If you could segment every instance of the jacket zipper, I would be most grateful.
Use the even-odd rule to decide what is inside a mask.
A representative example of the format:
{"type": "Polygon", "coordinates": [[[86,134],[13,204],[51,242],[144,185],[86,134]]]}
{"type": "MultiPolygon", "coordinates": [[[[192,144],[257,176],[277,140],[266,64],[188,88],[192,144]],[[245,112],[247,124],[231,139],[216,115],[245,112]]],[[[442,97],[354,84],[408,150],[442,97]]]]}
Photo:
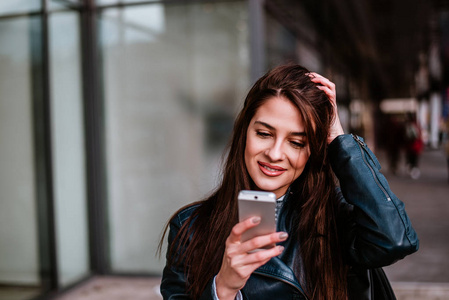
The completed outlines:
{"type": "Polygon", "coordinates": [[[255,271],[254,273],[260,275],[268,277],[274,279],[278,280],[287,284],[288,284],[296,289],[303,295],[306,300],[310,300],[309,299],[302,290],[301,288],[291,282],[278,277],[273,275],[270,275],[268,274],[255,271]]]}
{"type": "Polygon", "coordinates": [[[367,165],[371,172],[376,183],[383,193],[386,198],[387,201],[391,201],[391,199],[387,192],[380,182],[379,181],[376,174],[374,170],[367,160],[366,159],[365,154],[366,156],[366,145],[363,141],[359,139],[359,137],[353,134],[352,135],[353,137],[357,143],[362,153],[362,157],[366,165],[367,165]]]}

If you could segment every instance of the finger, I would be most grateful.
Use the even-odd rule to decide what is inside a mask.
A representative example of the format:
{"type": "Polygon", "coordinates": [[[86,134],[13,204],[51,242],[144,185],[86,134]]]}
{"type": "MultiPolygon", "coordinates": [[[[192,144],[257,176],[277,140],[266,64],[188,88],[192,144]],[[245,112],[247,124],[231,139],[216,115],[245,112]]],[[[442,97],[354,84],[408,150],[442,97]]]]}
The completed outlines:
{"type": "Polygon", "coordinates": [[[259,251],[247,254],[235,258],[230,265],[233,269],[242,275],[242,277],[245,277],[244,273],[245,274],[249,275],[256,269],[267,262],[272,258],[280,255],[284,250],[284,246],[277,246],[272,248],[264,250],[259,250],[259,251]]]}
{"type": "Polygon", "coordinates": [[[331,95],[335,95],[334,89],[333,91],[331,88],[330,88],[326,86],[317,86],[317,88],[320,88],[318,89],[323,90],[326,94],[331,95]]]}
{"type": "Polygon", "coordinates": [[[274,257],[278,256],[283,252],[284,248],[283,246],[277,246],[269,249],[263,250],[262,250],[249,254],[248,255],[245,259],[245,264],[248,265],[261,265],[265,264],[268,260],[274,257]]]}
{"type": "Polygon", "coordinates": [[[335,90],[335,84],[327,79],[323,77],[321,78],[312,78],[312,80],[314,83],[321,84],[323,86],[325,86],[331,89],[331,90],[335,90]]]}
{"type": "Polygon", "coordinates": [[[261,219],[260,217],[252,217],[236,224],[232,229],[230,234],[228,238],[228,242],[232,243],[236,243],[240,242],[242,234],[249,229],[254,227],[258,225],[260,223],[261,219]]]}
{"type": "Polygon", "coordinates": [[[256,237],[255,237],[247,241],[242,244],[241,251],[244,251],[245,253],[271,245],[275,245],[277,243],[284,241],[288,238],[288,234],[285,232],[278,232],[270,234],[256,237]]]}
{"type": "Polygon", "coordinates": [[[335,92],[329,88],[324,86],[318,86],[319,89],[325,92],[325,94],[329,97],[332,102],[335,102],[336,96],[335,97],[335,92]]]}
{"type": "Polygon", "coordinates": [[[331,81],[325,77],[316,73],[309,73],[313,76],[308,75],[310,76],[312,81],[316,83],[319,83],[323,85],[327,86],[332,89],[335,89],[335,84],[331,81]]]}
{"type": "Polygon", "coordinates": [[[307,74],[311,79],[312,80],[320,80],[325,78],[325,77],[319,74],[314,72],[311,72],[307,74]]]}
{"type": "Polygon", "coordinates": [[[314,72],[310,72],[309,74],[308,72],[308,76],[312,78],[310,79],[325,79],[327,78],[322,75],[318,73],[314,72]]]}

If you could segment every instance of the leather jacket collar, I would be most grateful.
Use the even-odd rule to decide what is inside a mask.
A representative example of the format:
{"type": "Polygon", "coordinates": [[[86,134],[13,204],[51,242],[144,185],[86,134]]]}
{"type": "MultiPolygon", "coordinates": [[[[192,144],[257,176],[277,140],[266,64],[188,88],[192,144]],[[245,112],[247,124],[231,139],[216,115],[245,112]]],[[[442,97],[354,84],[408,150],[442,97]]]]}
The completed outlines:
{"type": "Polygon", "coordinates": [[[306,300],[307,298],[303,288],[300,282],[295,275],[293,271],[295,255],[300,244],[296,241],[296,237],[291,234],[291,226],[287,226],[286,213],[285,208],[286,204],[294,193],[292,187],[290,187],[287,192],[283,200],[283,204],[278,216],[277,227],[277,231],[289,232],[290,234],[289,238],[279,245],[284,246],[284,252],[279,256],[273,258],[264,265],[258,268],[254,273],[264,276],[274,278],[288,284],[299,292],[306,300]]]}

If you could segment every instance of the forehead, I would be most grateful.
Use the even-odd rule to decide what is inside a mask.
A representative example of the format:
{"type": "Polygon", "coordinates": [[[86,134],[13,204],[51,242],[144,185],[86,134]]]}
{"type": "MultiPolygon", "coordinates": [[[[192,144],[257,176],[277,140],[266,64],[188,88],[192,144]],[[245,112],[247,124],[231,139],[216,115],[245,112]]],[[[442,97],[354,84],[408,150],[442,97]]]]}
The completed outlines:
{"type": "Polygon", "coordinates": [[[267,100],[257,109],[256,113],[251,121],[251,124],[255,124],[257,121],[266,123],[276,128],[288,130],[294,132],[300,132],[304,130],[304,123],[301,115],[298,108],[289,100],[284,97],[272,97],[267,100]]]}

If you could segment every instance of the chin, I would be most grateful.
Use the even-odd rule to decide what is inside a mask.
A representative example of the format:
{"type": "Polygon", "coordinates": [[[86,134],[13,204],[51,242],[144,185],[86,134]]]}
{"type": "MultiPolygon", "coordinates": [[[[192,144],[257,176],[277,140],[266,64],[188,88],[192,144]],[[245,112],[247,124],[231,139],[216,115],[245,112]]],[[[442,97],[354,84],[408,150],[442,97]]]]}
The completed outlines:
{"type": "Polygon", "coordinates": [[[257,188],[263,191],[272,192],[276,193],[277,192],[280,190],[282,190],[283,186],[267,183],[260,183],[258,184],[256,183],[257,188]]]}

